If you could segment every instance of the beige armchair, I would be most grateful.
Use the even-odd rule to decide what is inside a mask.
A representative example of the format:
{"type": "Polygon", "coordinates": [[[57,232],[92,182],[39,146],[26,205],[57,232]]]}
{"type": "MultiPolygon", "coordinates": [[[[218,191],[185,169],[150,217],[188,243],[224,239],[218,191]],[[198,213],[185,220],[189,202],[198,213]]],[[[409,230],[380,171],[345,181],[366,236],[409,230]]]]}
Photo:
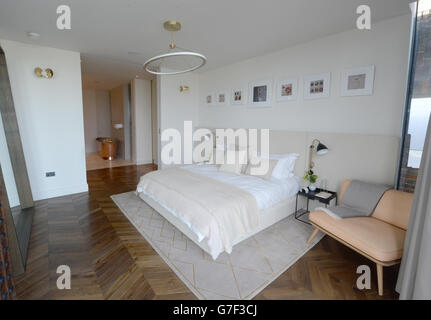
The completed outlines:
{"type": "MultiPolygon", "coordinates": [[[[400,263],[403,252],[404,241],[409,219],[411,207],[413,199],[413,194],[408,193],[395,190],[388,190],[382,197],[373,213],[371,217],[360,217],[340,219],[335,219],[322,211],[315,211],[311,212],[309,218],[312,225],[316,228],[308,240],[309,244],[319,230],[323,232],[361,254],[376,263],[377,267],[378,289],[379,296],[383,294],[383,266],[391,266],[400,263]]],[[[347,180],[342,183],[339,199],[341,203],[344,193],[352,180],[347,180]]]]}

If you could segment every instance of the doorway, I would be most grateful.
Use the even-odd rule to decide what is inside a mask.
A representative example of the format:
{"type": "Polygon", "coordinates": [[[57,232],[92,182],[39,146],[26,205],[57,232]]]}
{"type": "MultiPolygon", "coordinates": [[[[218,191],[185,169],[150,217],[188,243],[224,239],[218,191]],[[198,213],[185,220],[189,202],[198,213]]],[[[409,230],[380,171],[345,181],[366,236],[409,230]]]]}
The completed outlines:
{"type": "Polygon", "coordinates": [[[157,163],[157,117],[156,81],[135,78],[128,83],[106,90],[86,88],[83,89],[84,124],[87,171],[122,166],[157,163]],[[106,156],[105,149],[101,138],[108,138],[116,146],[110,146],[113,151],[112,158],[106,156]]]}
{"type": "Polygon", "coordinates": [[[83,91],[84,125],[85,146],[87,171],[133,164],[131,157],[131,131],[130,92],[129,85],[125,84],[109,90],[86,88],[83,91]],[[115,149],[114,156],[110,159],[105,159],[101,156],[102,146],[101,138],[111,138],[115,143],[115,149]]]}

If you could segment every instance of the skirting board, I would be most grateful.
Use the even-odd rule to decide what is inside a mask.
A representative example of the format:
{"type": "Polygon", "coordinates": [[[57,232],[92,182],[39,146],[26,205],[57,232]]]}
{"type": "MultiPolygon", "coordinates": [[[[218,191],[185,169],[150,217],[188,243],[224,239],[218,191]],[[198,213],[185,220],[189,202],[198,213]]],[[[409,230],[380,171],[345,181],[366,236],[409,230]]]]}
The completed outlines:
{"type": "Polygon", "coordinates": [[[54,189],[34,190],[33,195],[35,200],[40,200],[58,197],[68,195],[86,192],[88,192],[88,184],[84,184],[82,185],[74,186],[58,188],[54,189]]]}
{"type": "Polygon", "coordinates": [[[136,160],[135,163],[137,165],[145,165],[152,164],[153,162],[153,160],[136,160]]]}

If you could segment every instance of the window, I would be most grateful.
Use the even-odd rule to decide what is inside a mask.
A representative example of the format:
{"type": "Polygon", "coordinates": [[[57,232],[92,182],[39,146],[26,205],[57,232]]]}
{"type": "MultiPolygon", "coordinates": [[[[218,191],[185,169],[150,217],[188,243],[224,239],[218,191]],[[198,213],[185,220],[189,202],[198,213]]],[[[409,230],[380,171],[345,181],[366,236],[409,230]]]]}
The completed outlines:
{"type": "Polygon", "coordinates": [[[400,190],[413,192],[415,187],[418,171],[420,165],[426,134],[429,119],[431,111],[431,0],[419,0],[415,9],[413,27],[411,58],[411,70],[409,80],[409,89],[407,97],[404,127],[403,134],[403,151],[401,159],[398,186],[400,190]]]}

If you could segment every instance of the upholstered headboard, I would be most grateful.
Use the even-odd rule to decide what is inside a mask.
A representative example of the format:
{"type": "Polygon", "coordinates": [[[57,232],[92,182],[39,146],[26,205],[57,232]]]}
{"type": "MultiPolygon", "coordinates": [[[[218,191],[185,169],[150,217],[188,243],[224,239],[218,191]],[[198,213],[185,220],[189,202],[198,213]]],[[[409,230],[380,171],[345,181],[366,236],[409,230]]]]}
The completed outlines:
{"type": "MultiPolygon", "coordinates": [[[[295,174],[302,178],[308,166],[308,155],[309,147],[314,139],[318,139],[328,147],[329,151],[326,155],[322,156],[313,155],[314,169],[319,178],[327,181],[327,188],[338,191],[343,180],[348,179],[358,179],[369,182],[393,185],[395,180],[399,149],[400,142],[400,138],[392,136],[372,135],[341,133],[307,132],[286,131],[278,130],[270,130],[269,147],[270,153],[298,153],[300,156],[296,163],[295,174]]],[[[317,184],[319,187],[319,179],[317,184]]]]}
{"type": "Polygon", "coordinates": [[[323,156],[314,156],[315,170],[318,175],[327,179],[329,188],[338,190],[343,180],[348,179],[357,179],[374,183],[381,183],[389,185],[394,185],[396,174],[400,144],[400,138],[392,136],[352,134],[328,133],[316,133],[308,133],[307,142],[309,146],[314,139],[319,139],[329,148],[329,152],[323,156]]]}

